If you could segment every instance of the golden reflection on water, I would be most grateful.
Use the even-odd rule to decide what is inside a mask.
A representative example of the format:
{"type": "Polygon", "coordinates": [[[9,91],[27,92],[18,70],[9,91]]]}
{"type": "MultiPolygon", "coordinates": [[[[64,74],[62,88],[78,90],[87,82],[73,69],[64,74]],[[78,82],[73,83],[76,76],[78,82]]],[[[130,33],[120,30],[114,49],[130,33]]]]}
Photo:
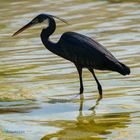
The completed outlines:
{"type": "Polygon", "coordinates": [[[80,104],[78,117],[77,115],[76,120],[57,120],[53,121],[41,122],[41,125],[45,125],[45,123],[50,126],[54,126],[56,127],[63,128],[63,129],[55,133],[49,134],[43,137],[41,140],[47,140],[52,138],[56,138],[64,140],[69,139],[88,140],[92,139],[101,140],[107,138],[107,135],[111,134],[113,129],[121,128],[126,128],[127,126],[130,122],[130,112],[118,113],[112,113],[104,115],[96,115],[95,106],[94,108],[91,112],[90,114],[86,115],[83,113],[83,100],[80,104]]]}
{"type": "Polygon", "coordinates": [[[139,43],[140,37],[139,33],[140,29],[139,21],[140,17],[140,9],[138,0],[119,3],[114,3],[106,1],[94,1],[89,0],[85,1],[77,0],[76,1],[72,0],[61,1],[57,0],[52,1],[48,0],[40,0],[42,1],[32,0],[28,1],[26,0],[18,1],[8,0],[6,1],[1,1],[0,10],[0,16],[1,20],[0,25],[0,108],[0,139],[27,139],[32,140],[45,139],[49,139],[53,138],[58,139],[92,139],[135,140],[139,140],[140,120],[140,95],[140,41],[139,43]],[[96,71],[98,77],[104,89],[103,98],[100,102],[96,102],[98,95],[96,84],[89,72],[85,70],[83,74],[84,79],[85,91],[84,93],[85,97],[84,104],[81,103],[80,112],[79,109],[80,101],[73,97],[79,92],[79,81],[77,71],[71,63],[53,54],[44,48],[41,42],[40,37],[41,27],[37,26],[24,32],[19,36],[12,38],[11,35],[18,29],[38,14],[46,12],[67,19],[70,25],[65,25],[57,21],[57,29],[55,33],[51,38],[53,41],[57,41],[63,32],[70,31],[75,31],[94,38],[101,43],[116,56],[119,60],[131,67],[131,76],[124,77],[116,73],[105,71],[106,72],[96,71]],[[7,133],[3,130],[12,130],[18,133],[7,133]],[[94,109],[93,105],[97,105],[94,109]],[[20,131],[24,132],[21,135],[20,131]]]}
{"type": "Polygon", "coordinates": [[[92,139],[101,140],[107,138],[107,135],[112,133],[111,130],[117,128],[125,128],[127,127],[127,123],[129,123],[129,113],[125,113],[119,114],[120,113],[113,114],[109,116],[104,116],[94,119],[94,114],[89,115],[85,116],[81,113],[80,112],[78,117],[77,115],[77,120],[75,121],[70,121],[65,120],[61,121],[57,120],[52,122],[48,122],[48,125],[57,127],[64,128],[56,133],[49,134],[43,137],[42,140],[47,140],[52,138],[65,139],[71,139],[88,140],[92,139]]]}

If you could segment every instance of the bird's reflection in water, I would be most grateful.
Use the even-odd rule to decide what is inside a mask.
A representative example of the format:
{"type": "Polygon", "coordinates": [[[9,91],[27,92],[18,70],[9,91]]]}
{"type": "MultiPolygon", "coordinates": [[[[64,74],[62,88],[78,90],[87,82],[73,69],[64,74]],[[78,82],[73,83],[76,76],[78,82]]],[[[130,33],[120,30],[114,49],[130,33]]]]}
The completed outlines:
{"type": "Polygon", "coordinates": [[[77,140],[75,139],[82,140],[91,140],[89,139],[99,140],[106,139],[108,134],[110,134],[114,131],[113,130],[119,129],[126,128],[130,121],[130,112],[115,113],[105,114],[98,114],[100,115],[95,114],[96,109],[95,111],[97,105],[98,105],[100,100],[97,100],[97,101],[94,107],[91,107],[91,110],[88,110],[88,112],[84,112],[83,109],[83,104],[84,100],[82,100],[81,99],[80,104],[78,115],[76,118],[76,120],[61,120],[49,121],[48,120],[47,125],[59,128],[61,128],[63,129],[55,133],[49,134],[48,134],[40,139],[43,140],[47,140],[53,138],[64,140],[70,139],[71,140],[77,140]]]}
{"type": "MultiPolygon", "coordinates": [[[[102,95],[100,95],[96,101],[95,105],[90,108],[89,109],[89,110],[93,110],[94,112],[94,110],[96,107],[96,105],[97,107],[102,98],[102,95]]],[[[83,98],[81,99],[80,97],[80,104],[79,111],[82,111],[83,109],[83,102],[84,102],[83,98]]]]}

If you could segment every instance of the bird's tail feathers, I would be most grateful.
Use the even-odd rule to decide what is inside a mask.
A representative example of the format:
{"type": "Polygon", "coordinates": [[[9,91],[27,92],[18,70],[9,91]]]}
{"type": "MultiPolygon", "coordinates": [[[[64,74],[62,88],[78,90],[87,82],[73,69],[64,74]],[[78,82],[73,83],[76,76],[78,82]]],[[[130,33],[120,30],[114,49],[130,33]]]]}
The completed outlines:
{"type": "Polygon", "coordinates": [[[106,62],[107,66],[108,64],[108,69],[113,70],[111,71],[116,71],[123,75],[129,75],[130,73],[130,68],[117,60],[115,58],[111,59],[113,58],[109,56],[105,56],[108,58],[106,62]]]}
{"type": "Polygon", "coordinates": [[[130,73],[130,68],[127,66],[120,62],[118,62],[119,66],[118,64],[118,69],[117,70],[120,74],[125,75],[129,75],[130,73]]]}

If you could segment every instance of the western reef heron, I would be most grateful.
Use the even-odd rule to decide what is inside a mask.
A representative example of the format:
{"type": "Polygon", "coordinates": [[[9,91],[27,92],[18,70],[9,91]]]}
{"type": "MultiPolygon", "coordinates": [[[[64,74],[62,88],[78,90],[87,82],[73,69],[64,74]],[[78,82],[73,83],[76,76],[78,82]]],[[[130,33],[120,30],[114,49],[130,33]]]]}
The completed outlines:
{"type": "Polygon", "coordinates": [[[83,92],[84,90],[82,78],[82,70],[83,68],[87,68],[92,74],[97,84],[98,89],[100,97],[101,99],[102,95],[102,87],[97,78],[94,72],[94,69],[101,70],[106,70],[115,71],[123,75],[127,75],[130,74],[130,70],[127,66],[120,62],[103,46],[96,41],[84,35],[74,32],[67,32],[63,33],[61,37],[57,43],[52,42],[49,38],[54,32],[56,28],[56,23],[54,19],[55,18],[56,18],[66,23],[68,23],[66,21],[56,16],[55,16],[48,14],[41,14],[36,17],[30,22],[26,25],[13,34],[14,37],[16,35],[28,28],[39,23],[41,23],[46,20],[48,20],[48,27],[43,29],[40,36],[43,43],[46,48],[53,53],[61,57],[70,61],[75,64],[76,67],[79,74],[80,84],[80,98],[83,98],[83,92]]]}

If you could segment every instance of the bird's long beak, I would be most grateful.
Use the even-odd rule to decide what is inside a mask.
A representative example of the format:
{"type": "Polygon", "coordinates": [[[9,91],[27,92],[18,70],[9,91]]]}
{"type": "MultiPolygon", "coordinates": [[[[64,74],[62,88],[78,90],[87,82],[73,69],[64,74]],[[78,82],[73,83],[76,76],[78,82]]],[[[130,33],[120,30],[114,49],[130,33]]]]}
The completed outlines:
{"type": "Polygon", "coordinates": [[[17,35],[26,29],[34,25],[35,23],[31,21],[32,22],[30,22],[24,26],[12,35],[12,36],[16,36],[17,35]]]}

